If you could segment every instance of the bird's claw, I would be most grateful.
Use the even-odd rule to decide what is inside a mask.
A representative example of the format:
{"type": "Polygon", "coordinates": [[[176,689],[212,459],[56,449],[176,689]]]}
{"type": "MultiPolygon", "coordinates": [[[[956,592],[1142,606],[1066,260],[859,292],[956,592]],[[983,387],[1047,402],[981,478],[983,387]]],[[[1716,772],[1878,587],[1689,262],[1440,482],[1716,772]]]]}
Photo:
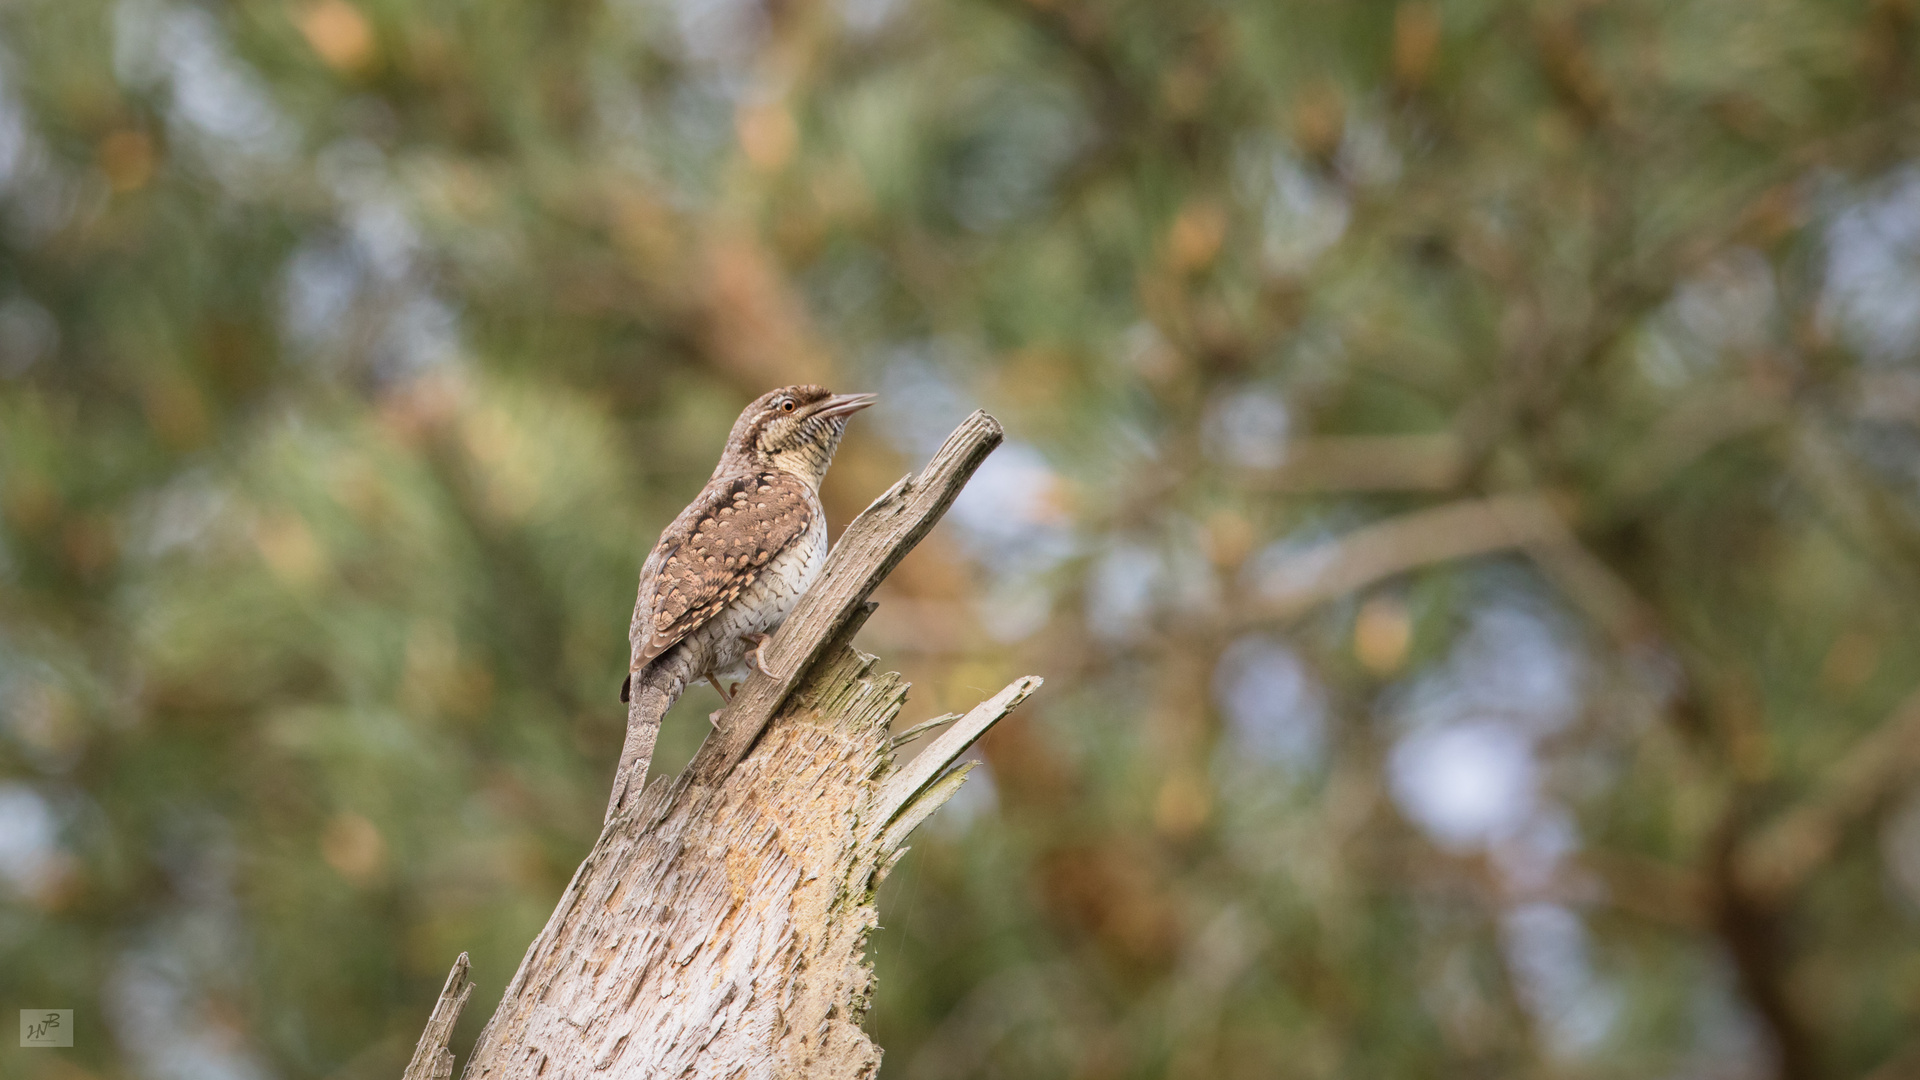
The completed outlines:
{"type": "Polygon", "coordinates": [[[741,636],[742,641],[752,643],[753,647],[745,654],[745,662],[751,670],[771,676],[771,673],[767,667],[763,651],[771,636],[765,633],[753,633],[741,636]]]}

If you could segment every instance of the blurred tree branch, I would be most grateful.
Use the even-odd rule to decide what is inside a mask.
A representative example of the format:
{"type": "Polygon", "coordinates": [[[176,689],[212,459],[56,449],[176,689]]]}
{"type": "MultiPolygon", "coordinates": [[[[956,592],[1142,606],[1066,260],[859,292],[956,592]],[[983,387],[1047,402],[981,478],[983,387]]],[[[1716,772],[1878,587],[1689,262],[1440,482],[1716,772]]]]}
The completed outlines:
{"type": "Polygon", "coordinates": [[[1267,573],[1272,586],[1236,614],[1236,626],[1293,621],[1316,606],[1412,569],[1473,556],[1563,541],[1567,529],[1541,495],[1509,495],[1458,501],[1407,513],[1356,530],[1293,555],[1267,573]]]}
{"type": "MultiPolygon", "coordinates": [[[[290,8],[161,2],[12,5],[0,20],[23,47],[0,74],[5,261],[0,310],[0,812],[52,808],[48,859],[4,867],[0,920],[52,927],[0,949],[0,990],[78,986],[72,975],[199,953],[212,917],[258,948],[217,954],[171,1031],[213,1015],[234,1075],[397,1074],[418,1031],[392,1028],[391,987],[423,999],[444,974],[419,959],[470,947],[494,984],[579,862],[618,729],[602,723],[612,573],[734,396],[821,372],[1014,411],[1030,503],[902,563],[872,624],[935,708],[964,712],[1021,667],[1067,687],[1047,726],[1007,725],[985,740],[1000,826],[929,836],[886,949],[875,1034],[913,1078],[1469,1074],[1910,1073],[1920,841],[1909,807],[1911,695],[1920,640],[1913,244],[1916,16],[1913,0],[1493,4],[1042,0],[584,5],[505,0],[456,19],[420,0],[316,0],[290,8]],[[1509,833],[1460,844],[1422,817],[1408,782],[1442,780],[1487,811],[1501,760],[1526,779],[1509,833]],[[1403,718],[1507,738],[1506,751],[1415,762],[1403,718]],[[1243,585],[1315,521],[1373,523],[1286,560],[1272,610],[1243,585]],[[1567,947],[1529,960],[1509,924],[1519,908],[1559,909],[1567,947]],[[1247,455],[1214,436],[1251,399],[1284,416],[1247,455]],[[1558,679],[1577,717],[1532,715],[1527,697],[1558,679]],[[1576,992],[1542,999],[1525,982],[1545,965],[1576,992]],[[1484,622],[1531,628],[1489,659],[1484,622]],[[233,902],[214,894],[232,846],[233,902]]],[[[843,448],[826,505],[848,521],[926,435],[870,425],[843,448]]],[[[710,739],[718,792],[762,758],[815,687],[803,674],[743,748],[710,739]]],[[[73,1059],[89,1074],[152,1073],[161,1039],[124,1032],[73,1059]]],[[[668,730],[666,754],[693,753],[698,723],[668,730]]]]}
{"type": "Polygon", "coordinates": [[[1248,471],[1243,479],[1247,488],[1297,492],[1445,491],[1458,487],[1465,478],[1465,459],[1459,440],[1450,433],[1424,435],[1352,436],[1319,436],[1289,441],[1282,464],[1273,470],[1248,471]]]}
{"type": "Polygon", "coordinates": [[[1458,501],[1395,516],[1301,551],[1267,571],[1268,591],[1236,612],[1234,624],[1243,627],[1269,622],[1291,623],[1316,606],[1411,570],[1473,556],[1520,550],[1529,556],[1596,625],[1622,642],[1641,639],[1653,628],[1647,607],[1602,561],[1584,549],[1546,495],[1516,494],[1458,501]]]}
{"type": "Polygon", "coordinates": [[[1734,870],[1744,888],[1767,903],[1778,904],[1831,857],[1835,849],[1859,820],[1881,807],[1920,771],[1920,690],[1905,698],[1892,714],[1814,778],[1811,790],[1793,807],[1747,837],[1736,852],[1734,870]]]}

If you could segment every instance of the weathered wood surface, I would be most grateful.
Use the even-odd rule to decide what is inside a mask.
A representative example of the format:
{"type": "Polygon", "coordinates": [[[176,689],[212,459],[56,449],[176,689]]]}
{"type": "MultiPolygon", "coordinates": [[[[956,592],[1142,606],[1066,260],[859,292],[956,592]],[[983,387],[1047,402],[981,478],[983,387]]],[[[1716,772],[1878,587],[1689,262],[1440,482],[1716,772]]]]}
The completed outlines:
{"type": "MultiPolygon", "coordinates": [[[[987,413],[977,410],[955,429],[919,474],[909,474],[876,499],[842,532],[818,578],[761,653],[768,673],[753,673],[721,715],[717,735],[706,740],[688,770],[697,783],[714,784],[742,758],[812,662],[905,555],[932,529],[988,454],[1003,440],[1002,426],[987,413]]],[[[647,773],[662,715],[697,672],[662,670],[651,671],[634,685],[625,744],[609,801],[608,818],[618,813],[647,773]]]]}
{"type": "Polygon", "coordinates": [[[975,411],[952,432],[921,473],[904,477],[860,514],[838,538],[819,577],[763,652],[769,674],[753,674],[722,715],[719,736],[706,741],[689,768],[696,783],[713,783],[743,757],[813,660],[907,553],[932,529],[982,462],[1004,439],[1000,424],[984,411],[975,411]]]}
{"type": "Polygon", "coordinates": [[[524,959],[477,1044],[464,1075],[472,1079],[657,1077],[871,1077],[881,1054],[861,1030],[873,978],[864,956],[878,885],[902,853],[910,831],[959,788],[969,766],[949,768],[978,737],[1039,686],[1039,678],[1022,678],[960,719],[902,769],[891,729],[907,690],[896,674],[879,674],[850,641],[874,606],[865,599],[893,566],[929,530],[1001,435],[992,418],[978,412],[956,431],[925,471],[894,486],[849,526],[815,585],[767,647],[771,675],[754,674],[682,776],[638,790],[631,761],[623,761],[604,830],[524,959]]]}
{"type": "Polygon", "coordinates": [[[468,954],[462,952],[455,962],[409,1064],[403,1075],[403,1080],[450,1080],[455,1064],[454,1056],[448,1047],[454,1027],[475,986],[468,976],[470,963],[468,954]]]}

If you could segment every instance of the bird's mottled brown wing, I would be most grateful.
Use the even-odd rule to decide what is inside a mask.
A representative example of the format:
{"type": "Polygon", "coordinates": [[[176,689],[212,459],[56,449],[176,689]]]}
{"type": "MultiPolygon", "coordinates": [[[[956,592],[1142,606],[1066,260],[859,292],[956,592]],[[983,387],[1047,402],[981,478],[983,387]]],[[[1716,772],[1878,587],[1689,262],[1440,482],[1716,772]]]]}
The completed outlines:
{"type": "Polygon", "coordinates": [[[776,470],[714,480],[660,538],[643,571],[634,627],[637,649],[632,669],[637,671],[724,608],[762,573],[775,555],[809,530],[813,501],[801,480],[776,470]]]}

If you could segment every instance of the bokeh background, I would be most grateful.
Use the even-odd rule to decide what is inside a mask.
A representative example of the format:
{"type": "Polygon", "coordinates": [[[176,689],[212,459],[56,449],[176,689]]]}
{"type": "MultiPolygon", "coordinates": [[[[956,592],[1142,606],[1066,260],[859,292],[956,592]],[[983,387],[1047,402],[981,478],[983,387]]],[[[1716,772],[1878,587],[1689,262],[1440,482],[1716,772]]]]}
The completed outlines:
{"type": "MultiPolygon", "coordinates": [[[[465,1049],[596,831],[622,732],[618,692],[637,567],[658,530],[703,482],[738,407],[770,386],[805,380],[884,396],[854,424],[825,491],[835,532],[976,406],[1011,433],[940,529],[888,584],[861,644],[915,682],[907,722],[968,705],[1020,673],[1048,678],[882,890],[873,1031],[891,1078],[1532,1077],[1891,1080],[1920,1074],[1920,455],[1920,6],[1892,0],[6,0],[0,34],[0,1008],[76,1008],[74,1050],[0,1049],[0,1074],[32,1080],[344,1080],[397,1077],[454,954],[471,950],[480,987],[456,1044],[465,1049]]],[[[699,689],[670,716],[658,770],[686,761],[718,699],[699,689]]]]}

